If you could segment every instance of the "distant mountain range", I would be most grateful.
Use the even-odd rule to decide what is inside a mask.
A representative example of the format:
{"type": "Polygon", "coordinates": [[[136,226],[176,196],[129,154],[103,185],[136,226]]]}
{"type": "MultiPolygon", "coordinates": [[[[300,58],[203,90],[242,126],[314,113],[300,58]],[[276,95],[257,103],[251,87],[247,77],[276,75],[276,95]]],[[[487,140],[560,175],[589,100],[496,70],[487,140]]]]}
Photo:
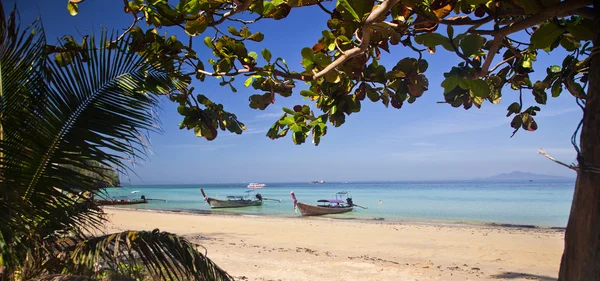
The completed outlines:
{"type": "Polygon", "coordinates": [[[568,179],[573,179],[568,177],[539,174],[517,171],[512,172],[499,174],[491,177],[483,178],[483,180],[547,180],[568,179]]]}

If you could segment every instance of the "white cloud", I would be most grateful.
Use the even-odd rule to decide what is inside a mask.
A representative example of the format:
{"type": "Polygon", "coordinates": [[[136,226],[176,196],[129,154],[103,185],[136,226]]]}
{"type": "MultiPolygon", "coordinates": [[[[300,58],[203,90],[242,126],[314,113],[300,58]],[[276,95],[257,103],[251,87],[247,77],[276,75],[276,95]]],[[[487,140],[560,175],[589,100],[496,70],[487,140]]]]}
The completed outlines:
{"type": "Polygon", "coordinates": [[[433,143],[423,142],[416,142],[411,144],[414,146],[427,147],[432,147],[437,146],[437,145],[433,143]]]}
{"type": "MultiPolygon", "coordinates": [[[[381,138],[395,141],[409,139],[417,139],[436,136],[477,131],[505,126],[508,127],[512,119],[505,117],[505,115],[489,112],[484,112],[471,110],[467,112],[463,111],[450,116],[444,117],[447,119],[431,119],[413,123],[410,125],[402,128],[403,134],[399,134],[384,136],[381,138]]],[[[543,109],[536,118],[538,120],[574,112],[580,110],[578,107],[563,108],[565,109],[543,111],[543,109]]]]}
{"type": "Polygon", "coordinates": [[[268,131],[265,129],[261,129],[249,128],[245,130],[244,130],[241,135],[236,134],[234,133],[222,132],[222,135],[219,135],[218,138],[227,137],[241,137],[249,135],[258,134],[264,134],[268,131]]]}

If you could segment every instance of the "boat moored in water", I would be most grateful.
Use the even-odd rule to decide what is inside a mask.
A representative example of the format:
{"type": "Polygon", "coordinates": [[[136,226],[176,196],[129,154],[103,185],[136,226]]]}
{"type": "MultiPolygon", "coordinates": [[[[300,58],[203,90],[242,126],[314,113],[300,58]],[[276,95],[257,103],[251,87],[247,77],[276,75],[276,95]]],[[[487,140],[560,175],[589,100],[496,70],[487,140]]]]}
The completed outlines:
{"type": "Polygon", "coordinates": [[[227,196],[226,200],[222,200],[208,197],[202,188],[199,188],[203,196],[205,201],[209,204],[211,208],[234,208],[238,207],[259,206],[263,205],[263,200],[267,200],[280,201],[275,199],[263,198],[260,193],[255,193],[255,190],[253,189],[246,191],[244,196],[227,196]]]}
{"type": "Polygon", "coordinates": [[[119,197],[115,197],[107,199],[94,199],[96,200],[94,201],[100,205],[106,206],[113,205],[124,205],[143,204],[148,203],[148,201],[143,194],[140,199],[131,199],[124,196],[119,197]]]}
{"type": "Polygon", "coordinates": [[[317,201],[317,206],[299,202],[297,200],[294,192],[292,191],[290,194],[294,203],[294,212],[297,208],[303,216],[312,216],[344,213],[352,211],[354,206],[359,206],[354,204],[349,192],[345,191],[337,192],[335,195],[336,199],[322,199],[317,201]]]}

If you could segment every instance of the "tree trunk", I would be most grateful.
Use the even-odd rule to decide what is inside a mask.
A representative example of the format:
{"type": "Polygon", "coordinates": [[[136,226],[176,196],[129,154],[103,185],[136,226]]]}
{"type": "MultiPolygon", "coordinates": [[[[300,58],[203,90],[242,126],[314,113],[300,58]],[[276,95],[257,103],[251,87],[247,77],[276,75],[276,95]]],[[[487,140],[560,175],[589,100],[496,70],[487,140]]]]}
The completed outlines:
{"type": "Polygon", "coordinates": [[[594,40],[595,50],[591,58],[591,65],[589,73],[589,82],[580,140],[581,153],[578,161],[581,169],[578,173],[570,215],[565,235],[565,248],[562,258],[559,275],[559,281],[587,281],[600,280],[600,173],[586,170],[586,167],[600,168],[600,49],[600,6],[596,0],[594,5],[595,15],[595,26],[596,34],[594,40]]]}

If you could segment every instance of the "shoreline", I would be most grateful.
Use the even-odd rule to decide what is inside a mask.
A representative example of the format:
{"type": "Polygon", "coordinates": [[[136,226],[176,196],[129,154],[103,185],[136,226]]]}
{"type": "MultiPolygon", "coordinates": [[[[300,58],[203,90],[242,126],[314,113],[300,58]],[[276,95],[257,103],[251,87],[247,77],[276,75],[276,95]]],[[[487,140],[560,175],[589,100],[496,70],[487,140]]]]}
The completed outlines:
{"type": "Polygon", "coordinates": [[[546,226],[527,224],[518,224],[472,221],[454,221],[450,220],[417,218],[413,219],[400,219],[372,218],[354,217],[356,218],[318,216],[306,217],[291,215],[271,215],[239,212],[241,213],[223,211],[205,210],[169,209],[129,208],[110,206],[103,206],[104,209],[110,209],[128,211],[132,211],[156,213],[178,214],[204,216],[221,216],[244,217],[259,217],[272,218],[293,219],[316,220],[352,221],[367,223],[382,223],[394,225],[394,224],[444,226],[465,226],[478,227],[501,228],[524,229],[533,229],[563,231],[566,230],[566,227],[546,226]]]}

